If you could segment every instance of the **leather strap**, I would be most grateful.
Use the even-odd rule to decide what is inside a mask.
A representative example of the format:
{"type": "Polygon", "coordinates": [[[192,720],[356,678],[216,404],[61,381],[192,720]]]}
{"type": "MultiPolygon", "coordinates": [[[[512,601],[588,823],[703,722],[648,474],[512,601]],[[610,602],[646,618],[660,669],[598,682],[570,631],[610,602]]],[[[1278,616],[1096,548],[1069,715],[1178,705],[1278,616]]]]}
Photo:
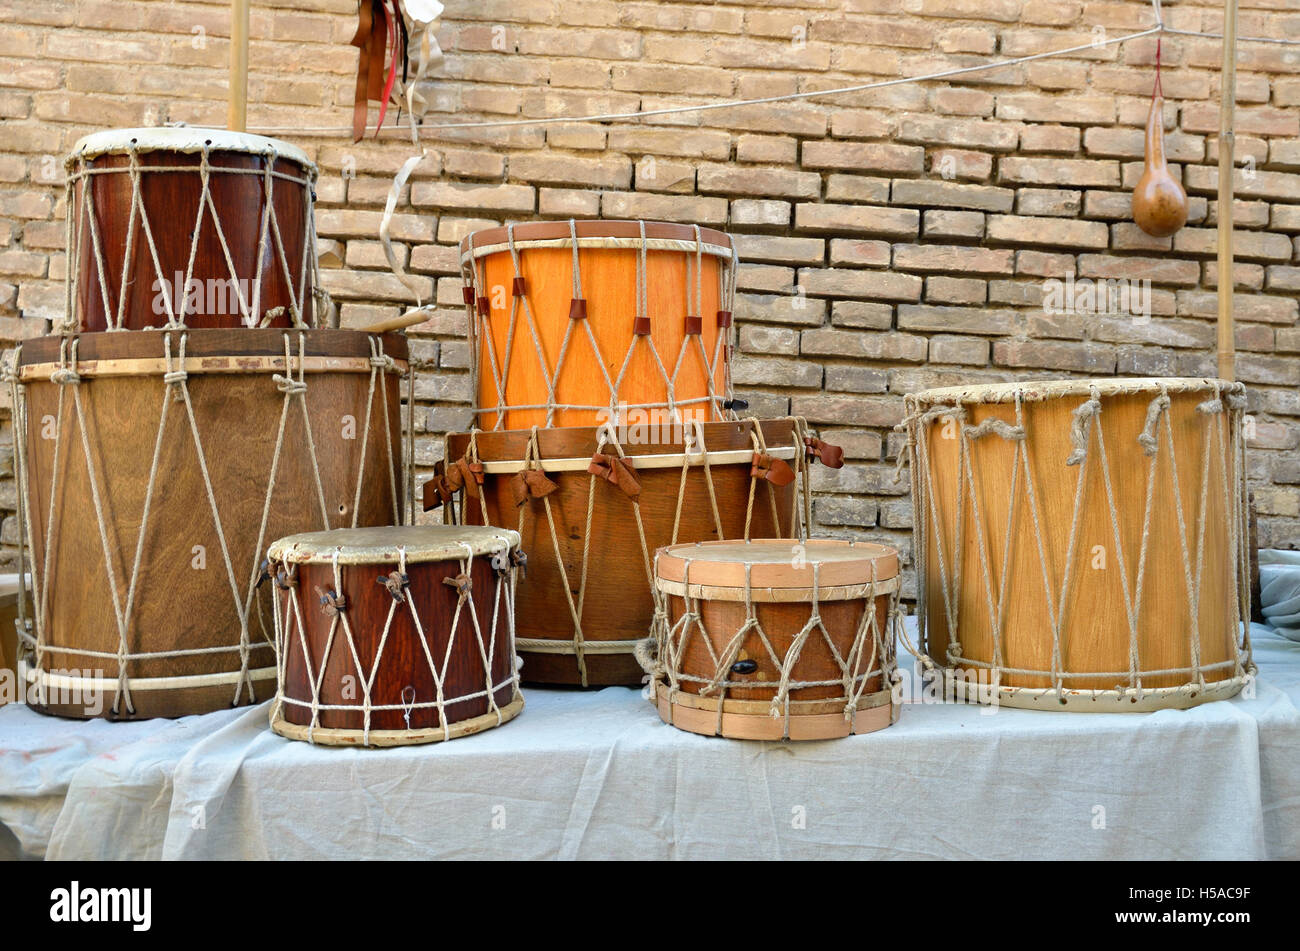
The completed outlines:
{"type": "Polygon", "coordinates": [[[762,452],[755,452],[752,459],[751,477],[760,477],[779,487],[788,485],[795,480],[795,474],[792,468],[783,460],[762,452]]]}
{"type": "Polygon", "coordinates": [[[371,43],[374,21],[374,9],[373,0],[360,0],[358,28],[349,44],[359,48],[358,69],[354,95],[353,130],[354,142],[358,142],[364,137],[368,113],[371,43]]]}
{"type": "Polygon", "coordinates": [[[842,468],[844,463],[843,448],[808,435],[804,440],[809,461],[816,459],[829,468],[836,469],[842,468]]]}
{"type": "Polygon", "coordinates": [[[559,487],[554,481],[550,480],[542,470],[534,469],[525,469],[519,471],[511,478],[510,487],[516,506],[521,506],[530,500],[543,498],[555,492],[559,487]]]}
{"type": "Polygon", "coordinates": [[[631,467],[621,457],[596,452],[593,456],[588,468],[589,473],[602,477],[622,491],[631,499],[639,499],[640,486],[631,467]]]}

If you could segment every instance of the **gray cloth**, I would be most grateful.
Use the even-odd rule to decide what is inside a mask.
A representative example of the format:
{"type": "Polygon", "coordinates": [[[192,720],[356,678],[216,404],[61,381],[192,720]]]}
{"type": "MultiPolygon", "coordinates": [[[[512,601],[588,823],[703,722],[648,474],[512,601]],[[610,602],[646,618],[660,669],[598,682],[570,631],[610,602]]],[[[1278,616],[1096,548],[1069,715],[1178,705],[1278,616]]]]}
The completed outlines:
{"type": "Polygon", "coordinates": [[[1300,859],[1300,646],[1255,625],[1259,678],[1253,697],[1143,715],[1067,714],[917,703],[904,707],[899,724],[874,734],[814,743],[759,743],[700,737],[665,726],[634,688],[581,691],[526,689],[525,712],[506,726],[444,744],[383,750],[332,750],[284,740],[267,730],[267,705],[172,721],[118,724],[56,720],[15,705],[0,710],[0,818],[27,855],[61,859],[394,858],[858,858],[1300,859]]]}
{"type": "Polygon", "coordinates": [[[1261,594],[1260,601],[1262,614],[1282,635],[1294,641],[1300,641],[1300,552],[1294,551],[1264,549],[1259,552],[1259,563],[1261,594]]]}

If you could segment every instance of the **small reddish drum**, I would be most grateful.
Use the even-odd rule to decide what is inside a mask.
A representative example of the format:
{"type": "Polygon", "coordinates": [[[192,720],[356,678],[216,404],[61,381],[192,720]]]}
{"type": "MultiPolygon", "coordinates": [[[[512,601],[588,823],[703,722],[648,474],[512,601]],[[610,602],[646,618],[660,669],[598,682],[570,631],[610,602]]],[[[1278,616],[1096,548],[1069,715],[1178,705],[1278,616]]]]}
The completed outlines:
{"type": "Polygon", "coordinates": [[[639,654],[651,678],[652,699],[664,721],[690,732],[741,739],[829,739],[879,730],[896,721],[899,709],[892,695],[899,593],[898,552],[881,545],[822,539],[799,541],[772,539],[748,542],[709,542],[660,548],[655,559],[655,586],[662,613],[639,654]]]}
{"type": "Polygon", "coordinates": [[[268,550],[269,569],[278,590],[275,621],[279,688],[271,713],[271,728],[287,738],[340,746],[393,746],[437,742],[478,732],[511,720],[522,708],[514,646],[514,598],[518,566],[522,560],[517,533],[506,529],[457,526],[407,526],[310,533],[281,539],[268,550]]]}
{"type": "Polygon", "coordinates": [[[727,419],[731,396],[729,370],[736,257],[732,239],[723,232],[689,225],[633,221],[567,221],[514,225],[472,233],[461,243],[461,261],[474,357],[479,428],[486,430],[589,426],[609,422],[636,423],[636,417],[664,413],[670,418],[708,422],[727,419]]]}
{"type": "Polygon", "coordinates": [[[313,214],[316,167],[300,149],[283,142],[250,134],[185,128],[143,128],[105,131],[82,138],[66,161],[69,270],[67,312],[62,332],[130,329],[313,326],[318,316],[313,299],[318,291],[313,214]]]}

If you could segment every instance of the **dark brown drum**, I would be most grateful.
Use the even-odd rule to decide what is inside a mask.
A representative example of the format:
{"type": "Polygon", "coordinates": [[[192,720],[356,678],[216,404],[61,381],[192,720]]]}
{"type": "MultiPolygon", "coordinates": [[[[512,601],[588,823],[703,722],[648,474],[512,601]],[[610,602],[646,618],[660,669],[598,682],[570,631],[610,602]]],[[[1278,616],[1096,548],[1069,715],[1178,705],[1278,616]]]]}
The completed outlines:
{"type": "Polygon", "coordinates": [[[801,419],[759,421],[749,420],[700,424],[674,434],[671,427],[616,432],[613,428],[574,428],[449,435],[446,448],[447,465],[423,488],[426,509],[460,498],[443,509],[446,520],[516,527],[529,557],[526,583],[521,584],[517,627],[524,682],[590,685],[639,684],[645,675],[633,652],[655,617],[650,556],[659,546],[692,541],[797,536],[806,524],[808,463],[815,451],[833,456],[826,445],[811,439],[801,419]]]}
{"type": "Polygon", "coordinates": [[[271,714],[272,729],[285,737],[329,745],[389,746],[436,742],[478,732],[513,719],[523,707],[513,635],[515,584],[520,555],[515,531],[470,526],[405,526],[310,533],[284,538],[272,545],[267,556],[279,595],[276,601],[276,632],[280,662],[279,688],[271,714]]]}
{"type": "Polygon", "coordinates": [[[319,317],[313,300],[317,287],[313,204],[317,168],[302,151],[284,142],[245,133],[183,128],[142,128],[106,131],[81,138],[67,160],[69,284],[65,332],[180,327],[281,327],[314,325],[319,317]]]}
{"type": "Polygon", "coordinates": [[[136,718],[195,714],[269,698],[275,674],[270,586],[258,582],[268,541],[297,531],[400,522],[404,510],[398,393],[407,353],[404,337],[341,331],[214,330],[49,336],[24,343],[19,351],[14,395],[21,523],[29,540],[35,606],[22,640],[40,710],[66,716],[136,718]]]}

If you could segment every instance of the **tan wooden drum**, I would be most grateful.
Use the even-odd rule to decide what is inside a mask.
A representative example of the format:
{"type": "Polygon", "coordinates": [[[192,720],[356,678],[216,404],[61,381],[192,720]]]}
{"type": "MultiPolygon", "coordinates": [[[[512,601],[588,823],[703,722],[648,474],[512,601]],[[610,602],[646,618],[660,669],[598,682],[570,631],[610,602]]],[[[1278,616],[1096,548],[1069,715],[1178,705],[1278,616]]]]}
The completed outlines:
{"type": "Polygon", "coordinates": [[[478,429],[495,430],[633,423],[638,415],[661,413],[680,421],[716,422],[730,417],[730,355],[736,257],[731,237],[714,229],[658,222],[620,221],[567,221],[513,225],[472,233],[461,243],[461,262],[473,352],[478,429]]]}
{"type": "Polygon", "coordinates": [[[801,418],[700,424],[683,431],[618,432],[608,427],[449,435],[446,445],[447,464],[424,486],[425,509],[443,505],[446,520],[516,527],[529,557],[526,582],[520,588],[517,621],[524,682],[583,685],[640,684],[644,675],[634,653],[654,617],[651,558],[657,547],[678,542],[734,538],[799,536],[809,522],[807,484],[810,462],[819,456],[840,464],[835,449],[810,436],[801,418]]]}
{"type": "Polygon", "coordinates": [[[893,698],[899,584],[897,552],[882,545],[822,539],[799,541],[769,539],[750,542],[713,542],[665,547],[655,554],[655,583],[663,611],[640,655],[651,677],[652,699],[664,721],[689,732],[743,739],[831,739],[883,729],[897,719],[898,707],[893,698]]]}
{"type": "Polygon", "coordinates": [[[514,605],[518,566],[524,561],[515,531],[469,526],[409,526],[353,529],[301,534],[276,541],[267,552],[277,594],[275,615],[279,686],[270,716],[273,730],[288,738],[329,745],[382,747],[437,742],[479,732],[512,719],[523,709],[514,644],[514,605]]]}
{"type": "Polygon", "coordinates": [[[405,508],[398,397],[407,355],[405,338],[340,330],[204,330],[89,334],[28,340],[19,348],[13,380],[20,526],[30,552],[35,608],[19,633],[38,710],[71,717],[108,716],[123,719],[196,714],[269,698],[275,674],[271,596],[261,566],[269,540],[301,530],[400,522],[405,508]]]}
{"type": "Polygon", "coordinates": [[[1209,379],[1109,379],[991,385],[931,390],[907,397],[922,648],[945,668],[952,693],[1018,707],[1096,712],[1182,708],[1235,695],[1255,670],[1251,661],[1242,421],[1245,399],[1242,384],[1209,379]]]}
{"type": "Polygon", "coordinates": [[[322,321],[330,307],[319,300],[313,212],[317,168],[300,149],[280,141],[246,133],[186,128],[141,128],[104,131],[81,138],[67,160],[68,302],[62,332],[178,327],[306,327],[322,321]]]}

